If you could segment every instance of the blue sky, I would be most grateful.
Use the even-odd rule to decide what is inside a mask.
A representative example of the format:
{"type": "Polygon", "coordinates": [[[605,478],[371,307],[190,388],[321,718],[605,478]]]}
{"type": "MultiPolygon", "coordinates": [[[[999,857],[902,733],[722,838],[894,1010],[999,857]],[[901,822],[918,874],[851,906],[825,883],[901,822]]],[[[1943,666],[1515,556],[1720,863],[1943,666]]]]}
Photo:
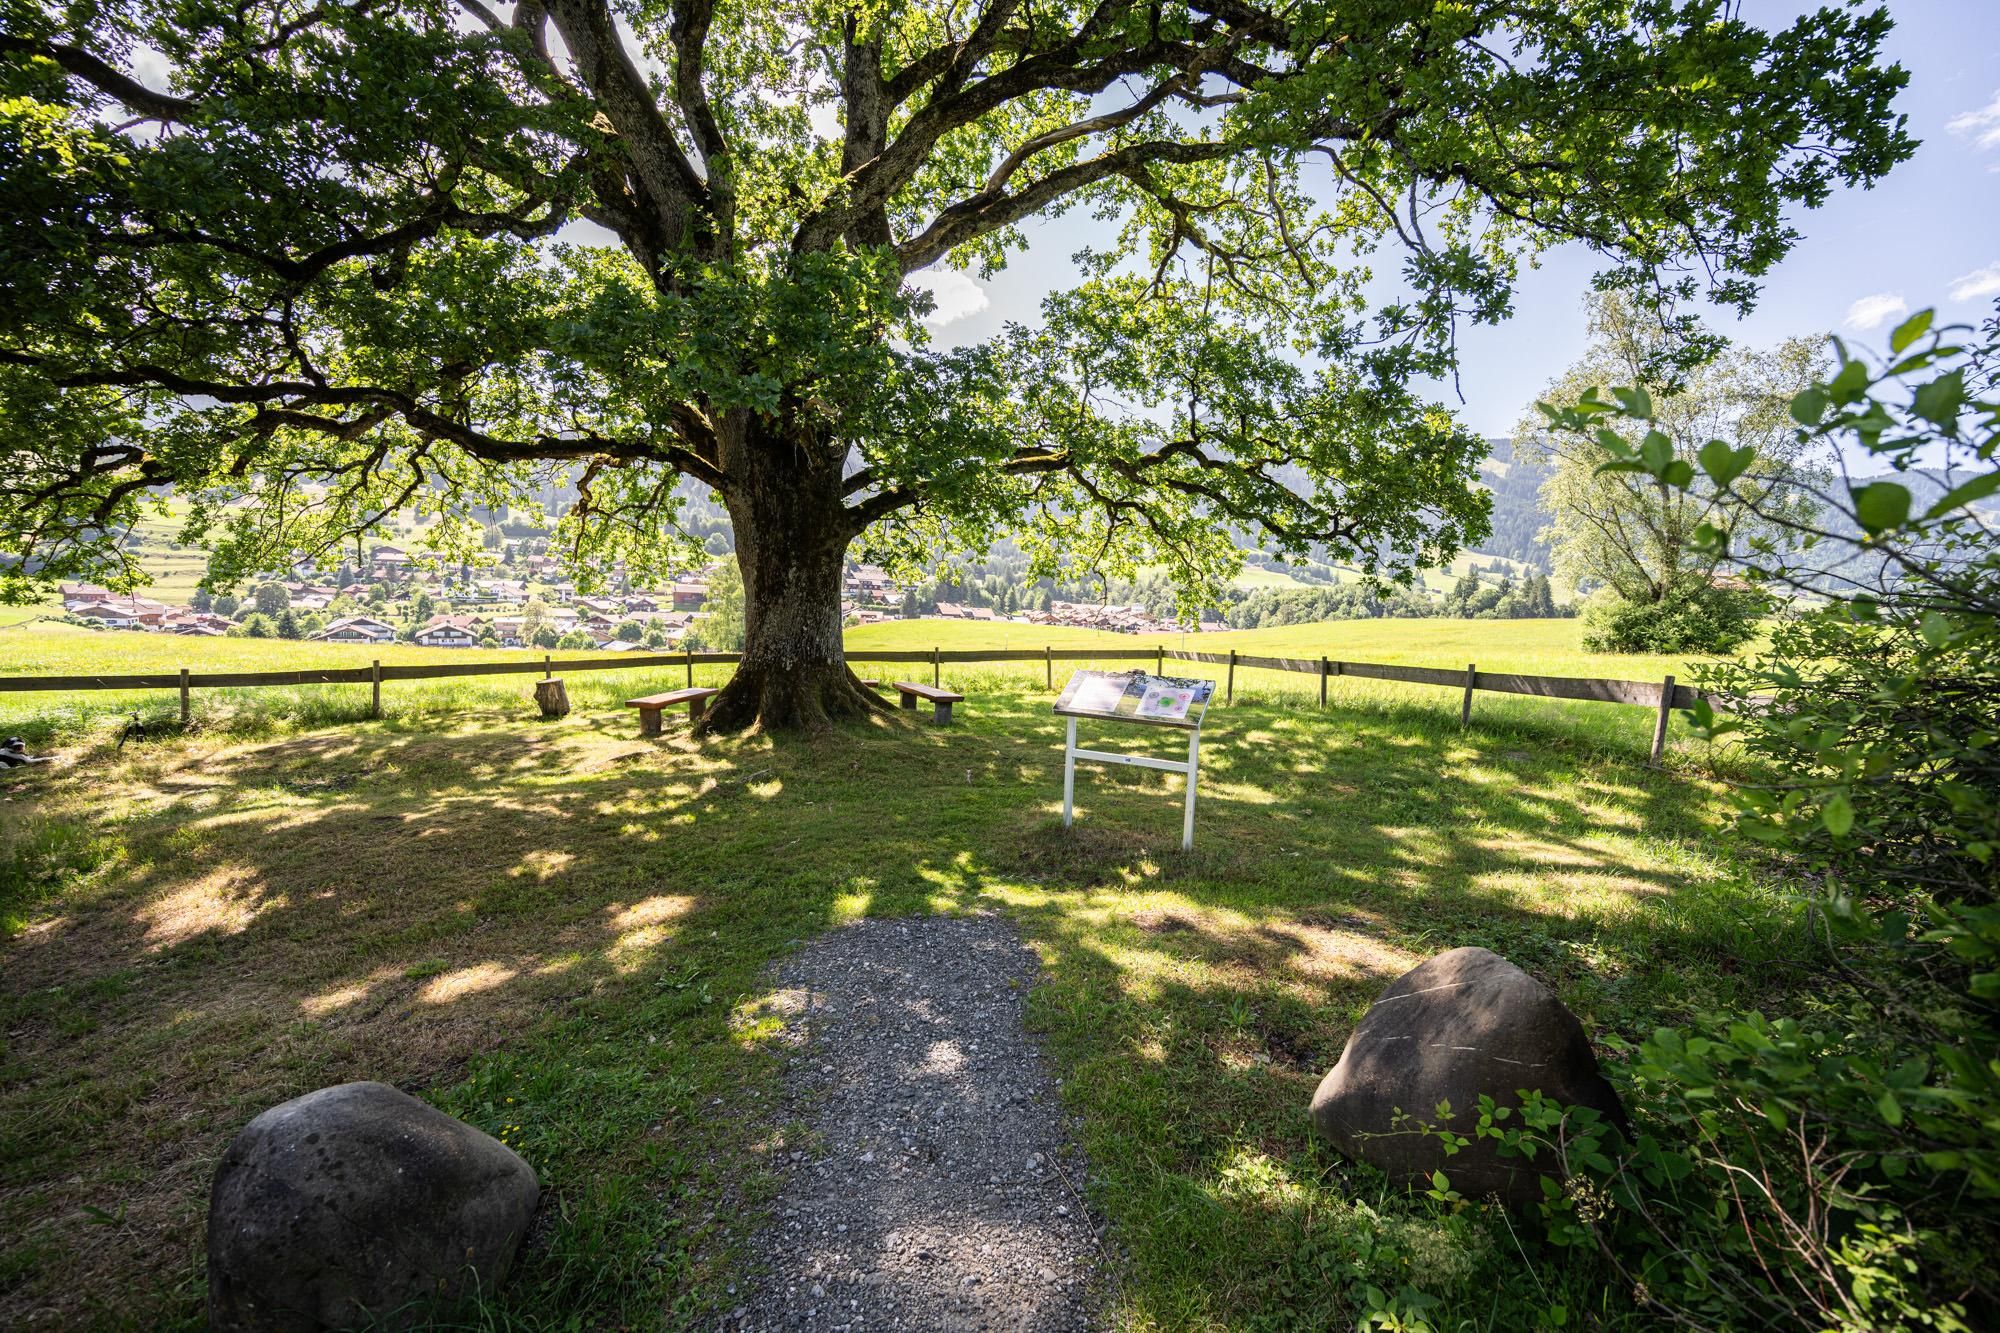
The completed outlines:
{"type": "MultiPolygon", "coordinates": [[[[1881,346],[1901,310],[1937,305],[1942,321],[1972,321],[1987,312],[2000,292],[2000,0],[1890,0],[1896,23],[1887,51],[1912,77],[1898,104],[1921,148],[1874,190],[1836,193],[1824,206],[1794,218],[1803,238],[1766,281],[1764,295],[1753,315],[1740,321],[1725,311],[1711,315],[1730,336],[1758,346],[1796,335],[1837,332],[1868,346],[1881,346]]],[[[1567,248],[1550,254],[1518,284],[1515,317],[1505,325],[1468,330],[1461,339],[1463,406],[1443,390],[1468,424],[1488,435],[1505,435],[1543,387],[1580,354],[1586,336],[1582,300],[1595,264],[1588,253],[1567,248]]],[[[1006,321],[1036,322],[1042,296],[1075,280],[1069,255],[1105,234],[1081,218],[1031,223],[1028,249],[988,284],[952,272],[923,275],[939,297],[938,341],[946,345],[989,337],[1006,321]]],[[[1818,7],[1791,0],[1748,0],[1745,15],[1767,27],[1787,23],[1793,15],[1818,7]]]]}

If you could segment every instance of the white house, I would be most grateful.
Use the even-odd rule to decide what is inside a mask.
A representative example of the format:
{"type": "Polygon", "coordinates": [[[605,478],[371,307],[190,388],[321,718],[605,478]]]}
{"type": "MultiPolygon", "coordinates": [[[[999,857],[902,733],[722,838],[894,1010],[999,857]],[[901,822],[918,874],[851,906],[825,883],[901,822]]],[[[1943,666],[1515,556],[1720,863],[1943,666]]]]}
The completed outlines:
{"type": "Polygon", "coordinates": [[[140,611],[102,602],[84,602],[68,609],[79,618],[117,628],[139,628],[143,623],[140,611]]]}
{"type": "Polygon", "coordinates": [[[364,615],[341,617],[331,622],[317,634],[312,636],[313,640],[340,643],[370,644],[393,643],[395,639],[395,628],[380,620],[364,615]]]}
{"type": "Polygon", "coordinates": [[[472,618],[463,616],[435,616],[414,634],[412,641],[420,647],[468,648],[475,646],[478,640],[477,628],[472,618]]]}

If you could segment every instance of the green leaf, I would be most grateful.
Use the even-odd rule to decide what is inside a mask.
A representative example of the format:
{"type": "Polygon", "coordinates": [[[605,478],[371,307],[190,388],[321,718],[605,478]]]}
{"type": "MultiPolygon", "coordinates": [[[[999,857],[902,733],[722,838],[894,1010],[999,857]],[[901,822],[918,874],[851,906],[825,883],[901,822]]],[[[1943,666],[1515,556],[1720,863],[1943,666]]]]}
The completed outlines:
{"type": "Polygon", "coordinates": [[[1659,431],[1649,431],[1641,445],[1639,454],[1648,471],[1658,475],[1663,473],[1673,458],[1672,441],[1659,431]]]}
{"type": "Polygon", "coordinates": [[[1857,522],[1871,535],[1900,526],[1908,518],[1911,502],[1910,492],[1900,484],[1880,480],[1852,492],[1857,522]]]}
{"type": "Polygon", "coordinates": [[[1726,486],[1746,471],[1755,459],[1755,449],[1748,446],[1733,449],[1722,440],[1711,440],[1700,448],[1697,458],[1703,471],[1719,486],[1726,486]]]}
{"type": "Polygon", "coordinates": [[[1667,486],[1684,490],[1692,484],[1694,477],[1694,466],[1685,460],[1675,459],[1669,463],[1660,474],[1660,480],[1667,486]]]}
{"type": "Polygon", "coordinates": [[[1930,328],[1934,317],[1934,309],[1924,309],[1913,314],[1894,329],[1890,337],[1890,346],[1893,353],[1899,355],[1930,328]]]}
{"type": "Polygon", "coordinates": [[[1828,405],[1828,395],[1822,388],[1815,386],[1802,391],[1792,398],[1789,409],[1791,415],[1799,424],[1809,427],[1817,426],[1823,417],[1828,405]]]}
{"type": "Polygon", "coordinates": [[[1904,1118],[1904,1112],[1893,1091],[1885,1090],[1876,1104],[1886,1123],[1892,1127],[1900,1126],[1904,1118]]]}
{"type": "Polygon", "coordinates": [[[1965,400],[1963,371],[1953,370],[1917,388],[1913,395],[1912,410],[1920,417],[1943,429],[1949,429],[1955,425],[1965,400]]]}
{"type": "Polygon", "coordinates": [[[1854,821],[1854,812],[1849,798],[1844,794],[1836,794],[1821,807],[1821,821],[1830,833],[1837,837],[1845,837],[1852,828],[1854,821]]]}
{"type": "Polygon", "coordinates": [[[1955,626],[1950,618],[1938,612],[1926,612],[1920,621],[1920,630],[1924,639],[1934,648],[1942,648],[1951,641],[1955,626]]]}
{"type": "Polygon", "coordinates": [[[1614,388],[1613,393],[1628,416],[1649,420],[1653,418],[1653,406],[1648,392],[1641,386],[1614,388]]]}
{"type": "Polygon", "coordinates": [[[1956,508],[1969,505],[2000,490],[2000,469],[1953,488],[1936,502],[1924,515],[1925,520],[1934,520],[1956,508]]]}
{"type": "Polygon", "coordinates": [[[1854,402],[1865,393],[1870,380],[1867,365],[1860,360],[1852,360],[1845,363],[1830,382],[1825,387],[1833,402],[1843,404],[1854,402]]]}

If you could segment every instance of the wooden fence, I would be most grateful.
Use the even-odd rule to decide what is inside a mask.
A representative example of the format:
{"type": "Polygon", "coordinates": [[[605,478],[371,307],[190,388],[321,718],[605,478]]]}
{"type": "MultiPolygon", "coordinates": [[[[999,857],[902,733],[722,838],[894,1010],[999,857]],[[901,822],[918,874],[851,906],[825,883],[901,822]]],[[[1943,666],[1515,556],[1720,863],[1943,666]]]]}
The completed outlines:
{"type": "MultiPolygon", "coordinates": [[[[988,649],[857,651],[846,654],[851,663],[931,664],[934,685],[940,683],[944,663],[1041,662],[1045,667],[1045,684],[1052,689],[1055,660],[1152,663],[1157,674],[1171,661],[1226,666],[1225,702],[1232,702],[1237,667],[1318,676],[1320,706],[1325,707],[1329,679],[1346,676],[1462,689],[1461,724],[1469,723],[1474,692],[1490,692],[1649,707],[1656,711],[1650,758],[1657,764],[1663,752],[1671,710],[1693,705],[1698,693],[1669,675],[1659,682],[1482,672],[1470,663],[1463,670],[1347,661],[1330,658],[1286,658],[1227,653],[1188,652],[1158,647],[1139,649],[988,649]]],[[[192,672],[91,676],[39,676],[0,678],[0,692],[178,689],[182,722],[190,718],[194,689],[365,683],[372,686],[372,711],[379,715],[383,682],[491,675],[572,672],[684,667],[691,686],[695,665],[735,664],[740,654],[687,652],[668,654],[634,652],[603,657],[382,666],[378,659],[366,667],[254,672],[192,672]]]]}

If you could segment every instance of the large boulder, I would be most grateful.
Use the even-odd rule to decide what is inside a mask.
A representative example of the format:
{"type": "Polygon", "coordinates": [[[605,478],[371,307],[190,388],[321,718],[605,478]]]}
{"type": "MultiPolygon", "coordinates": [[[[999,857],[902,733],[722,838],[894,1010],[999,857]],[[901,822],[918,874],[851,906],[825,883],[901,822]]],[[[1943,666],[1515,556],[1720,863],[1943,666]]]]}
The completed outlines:
{"type": "Polygon", "coordinates": [[[224,1154],[214,1179],[208,1223],[208,1313],[212,1329],[307,1332],[312,1330],[408,1326],[432,1310],[500,1283],[532,1219],[540,1190],[529,1164],[497,1140],[384,1083],[357,1082],[322,1089],[264,1111],[241,1131],[224,1154]]]}
{"type": "Polygon", "coordinates": [[[1543,1153],[1532,1162],[1500,1155],[1494,1139],[1477,1139],[1447,1158],[1441,1139],[1420,1129],[1421,1124],[1448,1128],[1470,1138],[1482,1093],[1502,1105],[1518,1105],[1521,1090],[1535,1090],[1564,1105],[1590,1107],[1621,1126],[1625,1121],[1622,1105],[1604,1077],[1580,1023],[1548,989],[1499,956],[1483,948],[1463,947],[1438,955],[1398,979],[1374,1003],[1350,1037],[1339,1061],[1320,1084],[1311,1106],[1316,1128],[1345,1154],[1376,1166],[1401,1182],[1426,1184],[1434,1171],[1443,1170],[1453,1188],[1469,1197],[1498,1196],[1510,1202],[1532,1202],[1542,1197],[1537,1172],[1556,1170],[1543,1153]],[[1436,1109],[1448,1102],[1451,1118],[1443,1122],[1436,1109]]]}

